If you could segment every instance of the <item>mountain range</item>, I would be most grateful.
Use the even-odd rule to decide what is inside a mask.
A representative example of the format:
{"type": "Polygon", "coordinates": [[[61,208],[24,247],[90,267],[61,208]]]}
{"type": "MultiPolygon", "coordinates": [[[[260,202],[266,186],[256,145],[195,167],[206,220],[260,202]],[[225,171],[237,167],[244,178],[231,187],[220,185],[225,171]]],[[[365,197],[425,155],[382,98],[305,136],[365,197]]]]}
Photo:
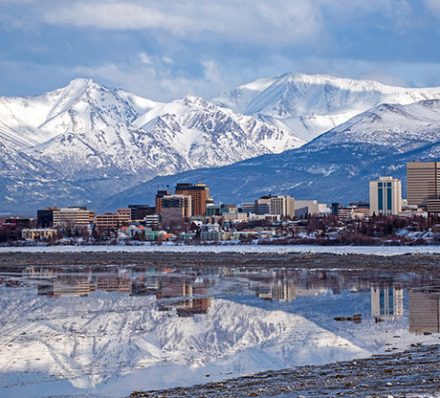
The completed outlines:
{"type": "Polygon", "coordinates": [[[201,169],[170,176],[157,177],[128,191],[120,193],[107,200],[108,206],[119,206],[125,201],[137,202],[141,198],[151,200],[157,188],[172,187],[178,182],[204,181],[209,183],[213,195],[218,201],[238,203],[252,200],[264,194],[290,194],[299,199],[317,199],[326,203],[332,201],[345,203],[349,201],[364,201],[368,199],[368,181],[379,176],[392,175],[405,181],[405,165],[406,161],[435,160],[440,157],[440,100],[425,100],[407,105],[382,104],[355,117],[318,137],[300,148],[287,151],[280,154],[266,155],[219,168],[201,169]]]}
{"type": "Polygon", "coordinates": [[[125,91],[103,86],[91,80],[75,79],[66,87],[34,97],[0,97],[0,213],[34,211],[36,207],[51,205],[91,205],[104,209],[151,201],[155,191],[179,181],[208,182],[216,200],[239,202],[252,199],[263,193],[288,193],[300,198],[314,198],[327,201],[367,200],[367,180],[373,177],[386,174],[404,178],[404,162],[408,159],[432,159],[436,157],[439,132],[440,88],[417,89],[387,86],[376,82],[337,78],[323,75],[287,74],[273,78],[262,79],[246,84],[213,99],[190,96],[167,103],[157,102],[125,91]]]}
{"type": "Polygon", "coordinates": [[[87,204],[159,175],[174,173],[203,166],[216,167],[268,153],[278,153],[305,143],[291,132],[266,123],[250,116],[238,114],[223,106],[192,96],[164,104],[139,97],[124,91],[108,88],[90,80],[76,79],[64,88],[35,97],[13,98],[0,98],[0,163],[2,167],[0,172],[2,203],[0,211],[23,209],[31,209],[44,204],[87,204]]]}

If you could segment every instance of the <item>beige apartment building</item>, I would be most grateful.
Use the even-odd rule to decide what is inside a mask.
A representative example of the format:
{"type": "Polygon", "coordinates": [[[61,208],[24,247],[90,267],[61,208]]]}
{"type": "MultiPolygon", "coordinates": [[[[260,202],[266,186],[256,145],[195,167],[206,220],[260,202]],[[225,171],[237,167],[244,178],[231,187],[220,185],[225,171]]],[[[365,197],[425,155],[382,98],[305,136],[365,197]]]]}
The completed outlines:
{"type": "Polygon", "coordinates": [[[377,215],[398,215],[402,210],[402,198],[401,181],[392,177],[386,176],[388,177],[380,177],[378,180],[370,181],[370,191],[369,195],[370,201],[370,215],[376,214],[377,215]]]}
{"type": "Polygon", "coordinates": [[[94,222],[95,214],[93,211],[88,210],[84,207],[71,207],[67,208],[61,208],[53,211],[53,227],[84,227],[94,222]]]}
{"type": "Polygon", "coordinates": [[[131,221],[131,209],[127,208],[122,209],[118,209],[115,213],[105,213],[97,216],[95,221],[97,230],[103,231],[117,229],[122,226],[127,226],[131,221]]]}

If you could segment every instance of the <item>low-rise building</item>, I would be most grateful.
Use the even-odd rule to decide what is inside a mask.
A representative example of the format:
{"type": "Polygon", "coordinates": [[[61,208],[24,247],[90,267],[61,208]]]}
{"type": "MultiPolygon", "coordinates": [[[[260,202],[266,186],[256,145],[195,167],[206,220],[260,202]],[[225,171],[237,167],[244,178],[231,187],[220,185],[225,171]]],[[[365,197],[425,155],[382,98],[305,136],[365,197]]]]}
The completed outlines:
{"type": "Polygon", "coordinates": [[[303,218],[310,215],[315,215],[319,214],[320,210],[320,205],[318,201],[316,200],[297,200],[296,198],[295,203],[295,216],[298,218],[303,218]]]}
{"type": "Polygon", "coordinates": [[[22,238],[26,240],[30,240],[34,241],[39,240],[46,240],[55,239],[57,236],[57,230],[52,228],[34,228],[30,229],[26,228],[21,231],[22,233],[22,238]]]}
{"type": "Polygon", "coordinates": [[[217,241],[222,240],[223,231],[221,229],[219,224],[202,224],[200,230],[200,239],[204,241],[217,241]]]}
{"type": "Polygon", "coordinates": [[[114,213],[107,213],[101,214],[96,216],[95,224],[97,230],[102,232],[105,231],[117,230],[120,226],[128,225],[131,221],[131,209],[119,209],[114,213]]]}
{"type": "Polygon", "coordinates": [[[95,213],[89,210],[85,207],[69,207],[65,208],[61,208],[53,211],[53,227],[86,227],[90,224],[94,222],[95,213]]]}

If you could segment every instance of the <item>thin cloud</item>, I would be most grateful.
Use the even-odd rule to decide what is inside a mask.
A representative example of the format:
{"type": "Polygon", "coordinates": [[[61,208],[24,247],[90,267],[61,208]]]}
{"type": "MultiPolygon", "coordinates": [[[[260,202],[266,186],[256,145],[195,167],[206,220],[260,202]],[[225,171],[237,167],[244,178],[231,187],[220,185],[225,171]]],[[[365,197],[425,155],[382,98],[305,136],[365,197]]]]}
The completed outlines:
{"type": "Polygon", "coordinates": [[[75,26],[73,27],[118,30],[144,30],[155,29],[165,31],[178,36],[190,38],[203,33],[219,35],[229,40],[259,41],[265,43],[278,43],[284,45],[316,36],[320,29],[320,18],[319,11],[308,0],[298,0],[293,3],[287,0],[274,0],[269,3],[261,0],[226,0],[220,3],[201,1],[176,1],[171,0],[166,2],[86,2],[74,2],[56,7],[44,13],[44,21],[49,24],[75,26]]]}

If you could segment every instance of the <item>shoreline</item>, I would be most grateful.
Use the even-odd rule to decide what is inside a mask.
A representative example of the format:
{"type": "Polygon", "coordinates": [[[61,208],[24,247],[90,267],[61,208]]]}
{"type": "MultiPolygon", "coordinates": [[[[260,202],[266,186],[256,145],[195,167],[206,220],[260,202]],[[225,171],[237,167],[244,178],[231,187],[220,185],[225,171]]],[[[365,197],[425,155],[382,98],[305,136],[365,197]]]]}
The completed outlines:
{"type": "Polygon", "coordinates": [[[171,267],[183,268],[194,267],[218,267],[235,268],[240,267],[270,269],[275,268],[283,269],[344,270],[358,270],[400,272],[429,272],[440,277],[440,256],[436,254],[419,254],[384,256],[357,254],[340,255],[328,253],[239,253],[228,252],[220,253],[168,252],[94,252],[73,252],[69,253],[61,252],[32,252],[28,253],[17,252],[13,253],[0,253],[0,269],[23,268],[30,266],[51,267],[103,267],[112,266],[150,268],[171,267]]]}
{"type": "Polygon", "coordinates": [[[326,254],[349,255],[371,255],[385,257],[389,256],[410,255],[440,255],[440,245],[395,246],[357,246],[353,245],[337,246],[303,245],[258,245],[253,245],[132,245],[64,245],[42,246],[0,246],[0,255],[7,253],[179,253],[195,253],[199,254],[206,253],[226,254],[230,253],[243,254],[326,254]]]}
{"type": "Polygon", "coordinates": [[[129,398],[155,398],[164,397],[171,398],[196,397],[213,398],[302,396],[307,397],[338,396],[363,397],[369,396],[376,397],[388,396],[401,397],[413,397],[420,396],[439,397],[440,371],[438,364],[440,357],[440,345],[422,345],[399,353],[380,355],[367,358],[315,366],[304,366],[278,371],[268,371],[218,382],[197,385],[190,387],[184,387],[146,392],[136,391],[130,394],[129,398]]]}

